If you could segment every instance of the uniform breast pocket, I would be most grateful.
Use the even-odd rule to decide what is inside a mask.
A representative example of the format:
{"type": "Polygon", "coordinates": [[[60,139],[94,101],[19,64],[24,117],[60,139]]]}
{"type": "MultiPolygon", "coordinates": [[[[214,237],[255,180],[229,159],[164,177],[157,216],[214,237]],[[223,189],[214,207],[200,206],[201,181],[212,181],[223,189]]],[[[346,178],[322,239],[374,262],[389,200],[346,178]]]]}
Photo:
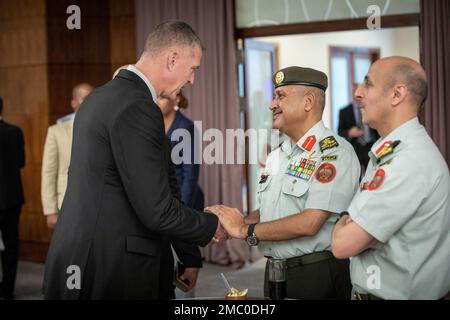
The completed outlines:
{"type": "Polygon", "coordinates": [[[271,182],[272,178],[271,176],[266,176],[268,177],[264,180],[265,179],[261,179],[259,183],[257,188],[257,192],[258,194],[263,192],[267,190],[268,187],[271,182]]]}
{"type": "Polygon", "coordinates": [[[290,196],[299,197],[303,196],[309,189],[310,185],[310,183],[309,182],[299,178],[294,177],[287,175],[284,182],[283,181],[282,189],[283,193],[290,196]]]}

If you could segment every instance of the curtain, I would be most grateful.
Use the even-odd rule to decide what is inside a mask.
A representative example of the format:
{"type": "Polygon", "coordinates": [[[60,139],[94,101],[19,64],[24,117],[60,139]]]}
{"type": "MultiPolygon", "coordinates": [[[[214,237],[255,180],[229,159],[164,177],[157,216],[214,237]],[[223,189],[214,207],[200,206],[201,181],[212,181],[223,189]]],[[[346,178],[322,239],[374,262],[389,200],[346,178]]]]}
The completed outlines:
{"type": "MultiPolygon", "coordinates": [[[[235,129],[240,127],[235,54],[234,29],[234,12],[233,1],[225,0],[136,0],[136,17],[137,51],[138,57],[142,53],[147,35],[156,25],[165,20],[172,19],[182,20],[188,23],[197,33],[202,41],[205,48],[200,69],[196,75],[194,85],[183,91],[189,102],[189,108],[182,112],[194,121],[202,121],[202,128],[203,132],[210,128],[217,128],[225,135],[225,129],[235,129]]],[[[220,203],[242,209],[242,187],[244,169],[242,165],[235,165],[203,164],[201,168],[200,183],[205,194],[205,206],[220,203]]],[[[210,245],[201,250],[205,260],[223,264],[243,265],[250,258],[250,250],[247,244],[241,240],[229,240],[218,245],[210,245]]],[[[205,142],[203,148],[207,145],[211,142],[205,142]]]]}
{"type": "Polygon", "coordinates": [[[450,7],[450,1],[446,0],[421,0],[420,31],[421,62],[427,74],[429,86],[429,96],[421,117],[422,122],[437,145],[450,167],[450,114],[449,110],[450,106],[450,7]]]}

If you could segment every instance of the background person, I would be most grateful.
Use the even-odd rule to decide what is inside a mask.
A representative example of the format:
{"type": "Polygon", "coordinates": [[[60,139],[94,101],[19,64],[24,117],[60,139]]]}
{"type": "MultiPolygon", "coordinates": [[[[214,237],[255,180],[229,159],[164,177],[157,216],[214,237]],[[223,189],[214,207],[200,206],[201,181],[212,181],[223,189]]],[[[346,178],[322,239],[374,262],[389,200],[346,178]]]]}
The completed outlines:
{"type": "MultiPolygon", "coordinates": [[[[48,130],[44,147],[42,164],[41,187],[41,196],[43,208],[43,212],[46,217],[47,224],[49,228],[53,229],[58,219],[58,213],[61,207],[67,186],[68,172],[70,160],[72,143],[73,123],[73,118],[50,126],[48,130]]],[[[81,104],[94,88],[86,83],[82,83],[75,86],[72,91],[72,96],[71,105],[75,114],[81,104]]]]}
{"type": "Polygon", "coordinates": [[[21,170],[25,165],[25,158],[24,139],[22,130],[16,126],[8,123],[2,118],[3,106],[3,100],[0,96],[0,230],[4,248],[1,252],[1,259],[3,276],[0,285],[0,296],[8,300],[14,298],[14,292],[17,269],[19,249],[19,236],[18,231],[19,219],[21,208],[24,203],[24,196],[21,178],[21,170]]]}

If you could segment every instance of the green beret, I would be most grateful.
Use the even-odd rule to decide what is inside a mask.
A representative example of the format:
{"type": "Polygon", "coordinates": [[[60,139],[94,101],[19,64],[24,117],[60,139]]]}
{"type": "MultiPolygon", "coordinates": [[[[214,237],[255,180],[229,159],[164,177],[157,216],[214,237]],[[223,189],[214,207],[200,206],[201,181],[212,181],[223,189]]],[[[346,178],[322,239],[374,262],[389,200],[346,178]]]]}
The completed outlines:
{"type": "Polygon", "coordinates": [[[273,81],[275,88],[287,85],[299,85],[316,87],[325,91],[326,91],[328,84],[328,80],[326,74],[320,71],[314,69],[308,68],[304,68],[296,66],[292,66],[280,70],[273,75],[273,81]]]}

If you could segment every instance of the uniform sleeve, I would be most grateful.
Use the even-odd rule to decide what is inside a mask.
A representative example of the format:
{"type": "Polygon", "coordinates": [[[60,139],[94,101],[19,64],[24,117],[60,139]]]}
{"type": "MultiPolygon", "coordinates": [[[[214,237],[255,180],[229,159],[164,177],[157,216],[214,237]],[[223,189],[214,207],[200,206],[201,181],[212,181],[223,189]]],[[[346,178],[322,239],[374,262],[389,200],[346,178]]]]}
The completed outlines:
{"type": "Polygon", "coordinates": [[[364,190],[358,193],[353,200],[348,210],[351,217],[355,222],[379,241],[384,243],[412,217],[425,197],[426,189],[424,180],[417,178],[420,172],[416,172],[411,165],[411,159],[397,157],[393,159],[391,163],[383,166],[379,170],[384,170],[384,180],[376,189],[370,190],[364,190]]]}
{"type": "Polygon", "coordinates": [[[55,134],[51,126],[48,130],[44,148],[42,165],[41,188],[41,196],[43,208],[44,215],[54,214],[58,212],[57,195],[57,185],[58,163],[58,152],[56,139],[55,134]]]}
{"type": "Polygon", "coordinates": [[[360,166],[356,156],[345,149],[341,149],[335,153],[332,153],[326,156],[335,156],[338,158],[334,161],[325,161],[318,165],[312,178],[312,182],[309,190],[309,194],[305,205],[305,209],[318,209],[335,213],[340,213],[346,211],[357,189],[360,172],[360,166]]]}

